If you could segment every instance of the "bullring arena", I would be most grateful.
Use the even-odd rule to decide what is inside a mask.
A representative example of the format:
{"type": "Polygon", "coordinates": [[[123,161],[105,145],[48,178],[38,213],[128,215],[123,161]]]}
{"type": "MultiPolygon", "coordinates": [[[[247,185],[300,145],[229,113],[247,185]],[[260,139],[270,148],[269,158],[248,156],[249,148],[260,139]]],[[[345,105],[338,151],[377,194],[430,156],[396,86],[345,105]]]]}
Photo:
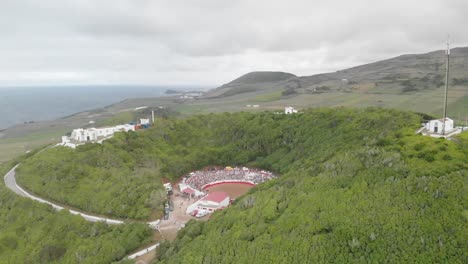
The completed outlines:
{"type": "Polygon", "coordinates": [[[172,238],[175,234],[178,229],[182,228],[187,221],[194,218],[191,214],[194,210],[201,209],[205,209],[208,215],[199,218],[203,220],[209,219],[209,214],[217,210],[226,208],[233,200],[246,193],[256,185],[278,177],[271,172],[264,170],[241,167],[227,167],[207,167],[201,170],[191,172],[183,177],[179,183],[173,184],[173,194],[170,199],[173,205],[168,215],[168,219],[161,221],[160,230],[175,229],[174,234],[167,234],[168,238],[172,238]]]}
{"type": "MultiPolygon", "coordinates": [[[[197,219],[201,221],[207,221],[212,213],[217,210],[221,210],[228,206],[234,200],[243,195],[256,185],[278,177],[271,172],[264,170],[242,167],[207,167],[202,170],[191,172],[184,176],[180,182],[172,184],[173,195],[170,196],[173,211],[169,211],[168,218],[161,221],[157,229],[162,237],[169,240],[175,240],[177,231],[184,227],[187,222],[192,219],[197,219]],[[206,208],[207,214],[201,217],[194,217],[192,214],[194,210],[198,210],[200,208],[206,208]],[[203,201],[212,196],[213,200],[203,201]],[[219,198],[223,200],[215,200],[219,198]],[[210,208],[214,210],[209,211],[210,208]]],[[[137,263],[148,263],[153,259],[155,255],[154,251],[151,251],[137,258],[137,263]]]]}

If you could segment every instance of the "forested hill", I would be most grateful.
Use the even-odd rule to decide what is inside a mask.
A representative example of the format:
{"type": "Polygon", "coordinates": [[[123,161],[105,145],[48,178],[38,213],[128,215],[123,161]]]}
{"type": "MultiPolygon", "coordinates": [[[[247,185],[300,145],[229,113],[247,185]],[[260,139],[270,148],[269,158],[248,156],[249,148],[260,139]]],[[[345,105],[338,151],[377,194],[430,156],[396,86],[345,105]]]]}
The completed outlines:
{"type": "MultiPolygon", "coordinates": [[[[17,195],[1,184],[0,189],[0,264],[23,263],[84,263],[89,264],[117,262],[142,245],[150,243],[153,235],[151,229],[146,224],[132,224],[112,226],[101,223],[94,223],[88,222],[79,216],[72,215],[64,211],[57,212],[49,206],[17,195]]],[[[20,161],[26,157],[20,157],[7,164],[0,165],[0,173],[3,177],[13,164],[20,161]]]]}
{"type": "MultiPolygon", "coordinates": [[[[224,145],[223,152],[218,154],[237,164],[249,163],[278,171],[283,175],[278,179],[257,187],[226,210],[215,213],[209,222],[191,222],[179,234],[176,242],[163,244],[159,252],[162,263],[426,263],[464,263],[468,258],[466,197],[463,186],[467,176],[468,138],[466,134],[453,141],[426,137],[413,134],[420,120],[415,114],[376,109],[356,110],[310,110],[300,115],[242,114],[234,115],[225,114],[223,119],[213,123],[213,118],[197,117],[183,124],[184,131],[189,132],[183,139],[184,145],[193,145],[199,137],[190,133],[200,126],[206,126],[218,131],[214,140],[224,145]],[[224,127],[220,132],[218,126],[224,127]]],[[[207,152],[207,158],[216,153],[207,152]]]]}
{"type": "Polygon", "coordinates": [[[208,222],[189,222],[173,243],[163,243],[158,251],[161,263],[452,263],[463,263],[468,257],[466,196],[464,192],[468,166],[468,133],[453,140],[437,139],[414,134],[422,120],[421,116],[413,113],[377,108],[355,109],[339,108],[331,109],[323,108],[292,115],[277,114],[272,112],[197,115],[182,119],[158,119],[154,127],[143,131],[120,133],[100,144],[89,144],[79,147],[74,151],[61,147],[46,150],[22,163],[17,174],[20,183],[39,195],[87,210],[108,215],[112,214],[125,218],[146,218],[155,210],[160,210],[165,197],[160,197],[162,177],[176,180],[190,171],[210,165],[250,166],[268,169],[280,174],[279,179],[257,186],[227,209],[215,213],[208,222]]]}

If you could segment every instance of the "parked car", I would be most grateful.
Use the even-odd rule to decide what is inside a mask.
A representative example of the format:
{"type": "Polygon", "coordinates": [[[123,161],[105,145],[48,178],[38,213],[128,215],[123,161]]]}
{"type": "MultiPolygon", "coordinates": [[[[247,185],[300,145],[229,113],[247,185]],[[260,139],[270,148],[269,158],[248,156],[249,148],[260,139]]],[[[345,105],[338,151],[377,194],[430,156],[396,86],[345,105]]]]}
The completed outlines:
{"type": "Polygon", "coordinates": [[[169,219],[169,214],[167,213],[168,214],[164,214],[164,218],[162,219],[167,220],[169,219]]]}
{"type": "Polygon", "coordinates": [[[208,213],[208,211],[206,210],[199,210],[195,217],[200,218],[206,216],[208,213]]]}
{"type": "Polygon", "coordinates": [[[170,211],[169,206],[165,206],[164,211],[165,214],[169,214],[170,211]]]}

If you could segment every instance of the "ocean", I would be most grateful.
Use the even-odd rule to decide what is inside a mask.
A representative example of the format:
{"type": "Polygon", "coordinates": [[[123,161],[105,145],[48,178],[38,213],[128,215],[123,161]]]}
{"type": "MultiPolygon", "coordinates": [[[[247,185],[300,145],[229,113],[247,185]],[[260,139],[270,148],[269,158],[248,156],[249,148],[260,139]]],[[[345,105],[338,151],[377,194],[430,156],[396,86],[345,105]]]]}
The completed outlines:
{"type": "Polygon", "coordinates": [[[72,86],[38,87],[0,87],[0,129],[4,129],[14,125],[30,121],[36,121],[51,120],[83,111],[103,107],[123,100],[129,98],[153,97],[164,96],[164,92],[168,89],[182,90],[186,91],[196,89],[201,90],[200,87],[142,86],[132,86],[72,86]]]}

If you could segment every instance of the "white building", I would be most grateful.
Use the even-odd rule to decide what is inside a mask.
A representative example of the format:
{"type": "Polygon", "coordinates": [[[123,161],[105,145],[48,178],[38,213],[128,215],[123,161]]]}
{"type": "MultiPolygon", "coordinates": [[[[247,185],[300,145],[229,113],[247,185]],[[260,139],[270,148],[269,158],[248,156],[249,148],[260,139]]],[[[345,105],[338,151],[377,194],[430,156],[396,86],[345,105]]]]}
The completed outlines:
{"type": "MultiPolygon", "coordinates": [[[[426,122],[425,127],[428,132],[437,134],[441,134],[443,133],[444,119],[438,119],[434,120],[430,120],[427,124],[426,122]]],[[[448,133],[454,130],[454,123],[452,119],[448,118],[446,118],[445,121],[445,133],[448,133]]]]}
{"type": "Polygon", "coordinates": [[[145,125],[151,124],[150,123],[150,119],[140,119],[140,124],[145,125]]]}
{"type": "Polygon", "coordinates": [[[72,148],[76,148],[77,144],[71,143],[70,141],[70,137],[64,136],[62,136],[62,142],[56,145],[59,145],[68,147],[72,148]]]}
{"type": "MultiPolygon", "coordinates": [[[[102,139],[112,136],[115,132],[122,132],[135,131],[135,126],[128,124],[119,125],[112,127],[93,128],[89,128],[85,129],[81,128],[73,130],[69,139],[73,141],[80,142],[96,141],[102,139]]],[[[65,142],[63,138],[62,137],[62,142],[65,142]]]]}
{"type": "Polygon", "coordinates": [[[195,210],[205,210],[211,213],[219,209],[225,208],[229,205],[230,199],[230,198],[226,192],[212,192],[214,193],[209,193],[209,194],[188,207],[186,213],[188,214],[194,211],[195,210]]]}
{"type": "Polygon", "coordinates": [[[91,128],[87,129],[80,128],[78,129],[74,129],[71,134],[70,138],[75,141],[82,142],[89,141],[93,141],[97,140],[96,130],[95,128],[91,128]]]}
{"type": "Polygon", "coordinates": [[[293,114],[298,112],[297,110],[292,107],[288,107],[290,106],[286,107],[285,108],[284,113],[287,114],[293,114]]]}

